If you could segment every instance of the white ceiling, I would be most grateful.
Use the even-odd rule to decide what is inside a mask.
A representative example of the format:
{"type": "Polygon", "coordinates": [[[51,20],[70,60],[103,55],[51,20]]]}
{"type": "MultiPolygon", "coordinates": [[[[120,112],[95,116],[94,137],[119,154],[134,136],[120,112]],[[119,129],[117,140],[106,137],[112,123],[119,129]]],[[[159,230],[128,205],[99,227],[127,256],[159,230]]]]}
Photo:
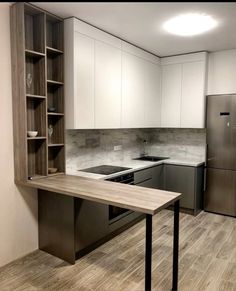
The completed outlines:
{"type": "Polygon", "coordinates": [[[178,54],[205,50],[210,51],[215,51],[236,48],[236,3],[224,2],[219,3],[203,2],[204,3],[178,2],[169,3],[161,2],[105,2],[41,2],[30,2],[33,4],[64,18],[74,16],[79,18],[136,45],[160,56],[165,56],[178,54]],[[162,30],[162,23],[175,15],[192,12],[207,13],[220,22],[217,28],[204,34],[192,37],[182,37],[171,35],[162,30]]]}

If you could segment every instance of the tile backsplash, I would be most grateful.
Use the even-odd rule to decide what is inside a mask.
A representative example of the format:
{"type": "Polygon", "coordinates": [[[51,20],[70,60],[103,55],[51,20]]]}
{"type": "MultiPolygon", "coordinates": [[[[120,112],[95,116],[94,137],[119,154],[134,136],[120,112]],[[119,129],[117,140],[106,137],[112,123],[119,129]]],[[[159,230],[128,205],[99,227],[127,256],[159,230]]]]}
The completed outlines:
{"type": "Polygon", "coordinates": [[[176,159],[182,159],[205,160],[205,155],[206,133],[205,129],[174,129],[159,128],[155,129],[114,129],[94,130],[66,130],[66,161],[67,169],[79,169],[100,164],[105,164],[118,161],[122,162],[139,156],[144,149],[144,145],[143,140],[147,141],[145,148],[146,153],[153,155],[164,156],[176,159]],[[122,145],[122,149],[114,152],[114,146],[118,145],[122,145]]]}

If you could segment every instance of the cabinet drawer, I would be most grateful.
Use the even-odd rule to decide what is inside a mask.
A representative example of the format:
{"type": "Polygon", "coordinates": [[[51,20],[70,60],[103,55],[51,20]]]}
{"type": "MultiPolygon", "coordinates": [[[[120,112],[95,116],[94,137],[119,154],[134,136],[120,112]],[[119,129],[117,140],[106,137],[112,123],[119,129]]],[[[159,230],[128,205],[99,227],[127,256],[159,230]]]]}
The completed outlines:
{"type": "Polygon", "coordinates": [[[153,172],[152,168],[147,168],[149,169],[141,170],[139,171],[134,173],[134,183],[137,184],[138,184],[145,181],[152,179],[152,172],[153,172]]]}

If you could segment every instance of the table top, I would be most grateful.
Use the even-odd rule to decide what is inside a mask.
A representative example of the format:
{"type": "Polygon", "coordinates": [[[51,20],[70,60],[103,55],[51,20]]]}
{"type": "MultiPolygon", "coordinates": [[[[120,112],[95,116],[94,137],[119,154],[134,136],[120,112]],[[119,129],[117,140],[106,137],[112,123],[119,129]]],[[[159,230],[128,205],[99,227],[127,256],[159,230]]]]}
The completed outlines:
{"type": "Polygon", "coordinates": [[[162,190],[154,189],[131,185],[99,180],[69,175],[55,175],[57,176],[48,177],[40,179],[23,182],[18,183],[25,186],[26,186],[49,191],[96,202],[120,207],[147,214],[153,215],[170,205],[181,198],[182,194],[174,192],[170,192],[162,190]]]}

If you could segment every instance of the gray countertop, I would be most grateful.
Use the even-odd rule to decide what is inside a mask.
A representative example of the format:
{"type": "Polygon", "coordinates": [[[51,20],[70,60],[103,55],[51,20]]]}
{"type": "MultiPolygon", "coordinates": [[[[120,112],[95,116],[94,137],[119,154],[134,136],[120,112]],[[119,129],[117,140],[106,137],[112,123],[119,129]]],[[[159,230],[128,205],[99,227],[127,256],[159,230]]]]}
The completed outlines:
{"type": "MultiPolygon", "coordinates": [[[[154,162],[146,161],[134,160],[130,160],[113,162],[107,163],[110,165],[125,167],[131,168],[131,169],[123,171],[109,175],[104,175],[91,173],[80,171],[79,172],[80,168],[78,166],[78,169],[67,168],[66,173],[66,174],[80,176],[80,177],[84,177],[103,180],[114,177],[124,174],[132,172],[163,164],[167,164],[178,165],[196,167],[203,165],[206,162],[202,160],[176,159],[167,159],[162,161],[154,162]]],[[[98,164],[93,165],[98,167],[98,164]]]]}

